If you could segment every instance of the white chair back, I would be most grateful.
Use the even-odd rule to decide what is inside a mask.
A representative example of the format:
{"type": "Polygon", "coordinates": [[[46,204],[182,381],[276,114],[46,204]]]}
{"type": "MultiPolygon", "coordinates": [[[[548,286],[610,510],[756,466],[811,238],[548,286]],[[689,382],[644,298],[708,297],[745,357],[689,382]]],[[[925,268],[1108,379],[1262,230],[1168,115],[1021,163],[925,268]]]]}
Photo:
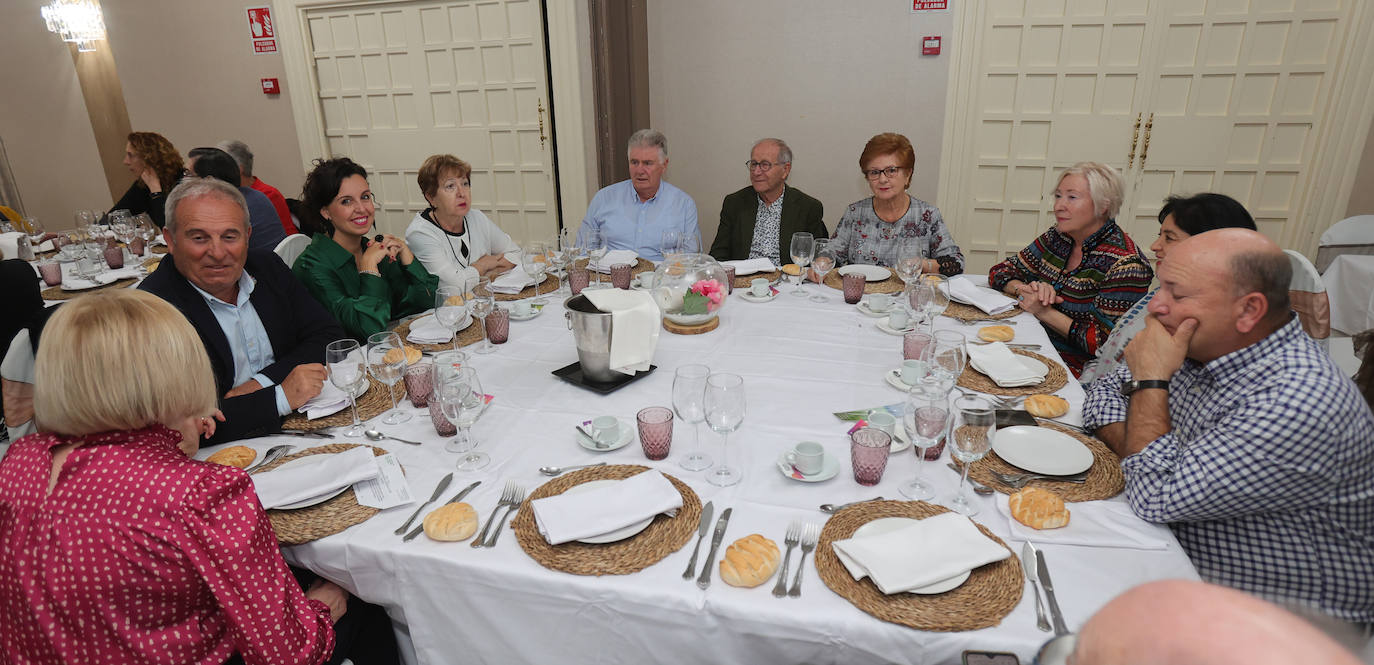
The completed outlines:
{"type": "Polygon", "coordinates": [[[1293,250],[1285,249],[1292,271],[1289,293],[1292,308],[1297,314],[1305,332],[1325,348],[1329,348],[1328,343],[1331,330],[1329,301],[1325,285],[1315,266],[1303,255],[1293,250]]]}
{"type": "Polygon", "coordinates": [[[1347,218],[1334,224],[1321,235],[1315,266],[1319,272],[1324,273],[1336,256],[1344,254],[1374,255],[1374,215],[1360,215],[1347,218]]]}
{"type": "Polygon", "coordinates": [[[310,245],[311,241],[310,237],[303,234],[291,234],[285,238],[275,247],[274,252],[285,262],[288,267],[292,267],[298,256],[310,245]]]}

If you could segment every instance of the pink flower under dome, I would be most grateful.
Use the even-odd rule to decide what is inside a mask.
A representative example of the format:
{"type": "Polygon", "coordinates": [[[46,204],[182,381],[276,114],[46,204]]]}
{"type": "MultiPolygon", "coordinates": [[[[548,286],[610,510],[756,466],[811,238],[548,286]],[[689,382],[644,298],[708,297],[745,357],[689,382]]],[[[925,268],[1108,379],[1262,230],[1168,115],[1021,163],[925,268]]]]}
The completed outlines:
{"type": "Polygon", "coordinates": [[[715,279],[697,281],[691,288],[692,292],[709,298],[708,311],[714,311],[720,307],[725,296],[725,291],[723,285],[715,279]]]}

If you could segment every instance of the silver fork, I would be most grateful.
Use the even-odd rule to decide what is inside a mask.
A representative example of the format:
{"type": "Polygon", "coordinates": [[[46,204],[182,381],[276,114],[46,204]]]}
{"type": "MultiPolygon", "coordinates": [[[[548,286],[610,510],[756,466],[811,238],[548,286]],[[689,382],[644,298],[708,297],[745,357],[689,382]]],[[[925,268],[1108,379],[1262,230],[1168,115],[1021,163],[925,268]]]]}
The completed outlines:
{"type": "Polygon", "coordinates": [[[245,471],[251,472],[284,456],[294,450],[293,446],[285,444],[280,444],[270,448],[265,452],[261,461],[245,469],[245,471]]]}
{"type": "Polygon", "coordinates": [[[497,512],[503,507],[511,505],[511,501],[515,495],[518,487],[514,481],[507,481],[503,488],[502,494],[498,503],[490,515],[485,525],[477,537],[471,543],[471,547],[478,548],[482,547],[489,531],[495,519],[497,512]]]}
{"type": "Polygon", "coordinates": [[[1084,483],[1086,479],[1086,472],[1069,476],[1057,476],[1033,473],[1007,474],[993,470],[989,470],[994,477],[1001,483],[1016,489],[1020,489],[1033,480],[1044,480],[1075,483],[1084,483]]]}
{"type": "Polygon", "coordinates": [[[786,596],[787,584],[787,574],[789,567],[790,556],[795,546],[799,544],[801,527],[800,523],[794,521],[788,524],[785,536],[785,542],[787,549],[778,580],[772,592],[773,596],[780,598],[786,596]]]}
{"type": "Polygon", "coordinates": [[[814,550],[817,544],[820,533],[820,526],[815,524],[806,524],[801,537],[801,555],[792,586],[788,592],[788,596],[794,598],[799,597],[801,580],[806,556],[814,550]]]}
{"type": "Polygon", "coordinates": [[[525,489],[517,486],[515,494],[512,498],[509,509],[503,515],[484,547],[494,547],[499,536],[502,531],[507,519],[518,510],[525,497],[525,489]]]}
{"type": "Polygon", "coordinates": [[[1025,397],[1017,397],[1011,398],[977,392],[958,386],[955,387],[966,396],[980,398],[990,402],[998,408],[1004,408],[1008,409],[1016,407],[1016,403],[1025,397]]]}

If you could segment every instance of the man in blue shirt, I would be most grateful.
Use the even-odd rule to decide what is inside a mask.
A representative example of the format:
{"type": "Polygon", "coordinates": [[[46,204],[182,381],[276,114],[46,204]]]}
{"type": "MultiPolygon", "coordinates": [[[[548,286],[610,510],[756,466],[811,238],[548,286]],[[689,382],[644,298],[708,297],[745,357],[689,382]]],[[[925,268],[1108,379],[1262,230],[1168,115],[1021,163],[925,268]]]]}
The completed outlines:
{"type": "Polygon", "coordinates": [[[661,179],[668,165],[666,138],[654,129],[642,129],[633,134],[628,143],[630,179],[603,188],[593,197],[578,233],[578,243],[587,248],[592,234],[598,230],[604,234],[607,250],[626,249],[634,250],[639,257],[654,261],[661,260],[665,232],[674,231],[696,245],[690,251],[701,251],[696,207],[692,198],[680,189],[661,179]]]}

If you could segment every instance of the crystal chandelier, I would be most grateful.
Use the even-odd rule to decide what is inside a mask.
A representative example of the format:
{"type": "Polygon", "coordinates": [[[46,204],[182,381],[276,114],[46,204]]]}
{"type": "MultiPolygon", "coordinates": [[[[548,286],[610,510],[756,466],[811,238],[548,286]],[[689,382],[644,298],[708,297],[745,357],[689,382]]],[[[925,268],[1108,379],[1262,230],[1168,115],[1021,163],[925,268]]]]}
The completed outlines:
{"type": "Polygon", "coordinates": [[[106,33],[102,14],[98,0],[55,0],[50,4],[41,8],[41,12],[49,31],[59,34],[64,41],[77,43],[78,51],[85,52],[95,51],[93,41],[105,39],[106,33]]]}

